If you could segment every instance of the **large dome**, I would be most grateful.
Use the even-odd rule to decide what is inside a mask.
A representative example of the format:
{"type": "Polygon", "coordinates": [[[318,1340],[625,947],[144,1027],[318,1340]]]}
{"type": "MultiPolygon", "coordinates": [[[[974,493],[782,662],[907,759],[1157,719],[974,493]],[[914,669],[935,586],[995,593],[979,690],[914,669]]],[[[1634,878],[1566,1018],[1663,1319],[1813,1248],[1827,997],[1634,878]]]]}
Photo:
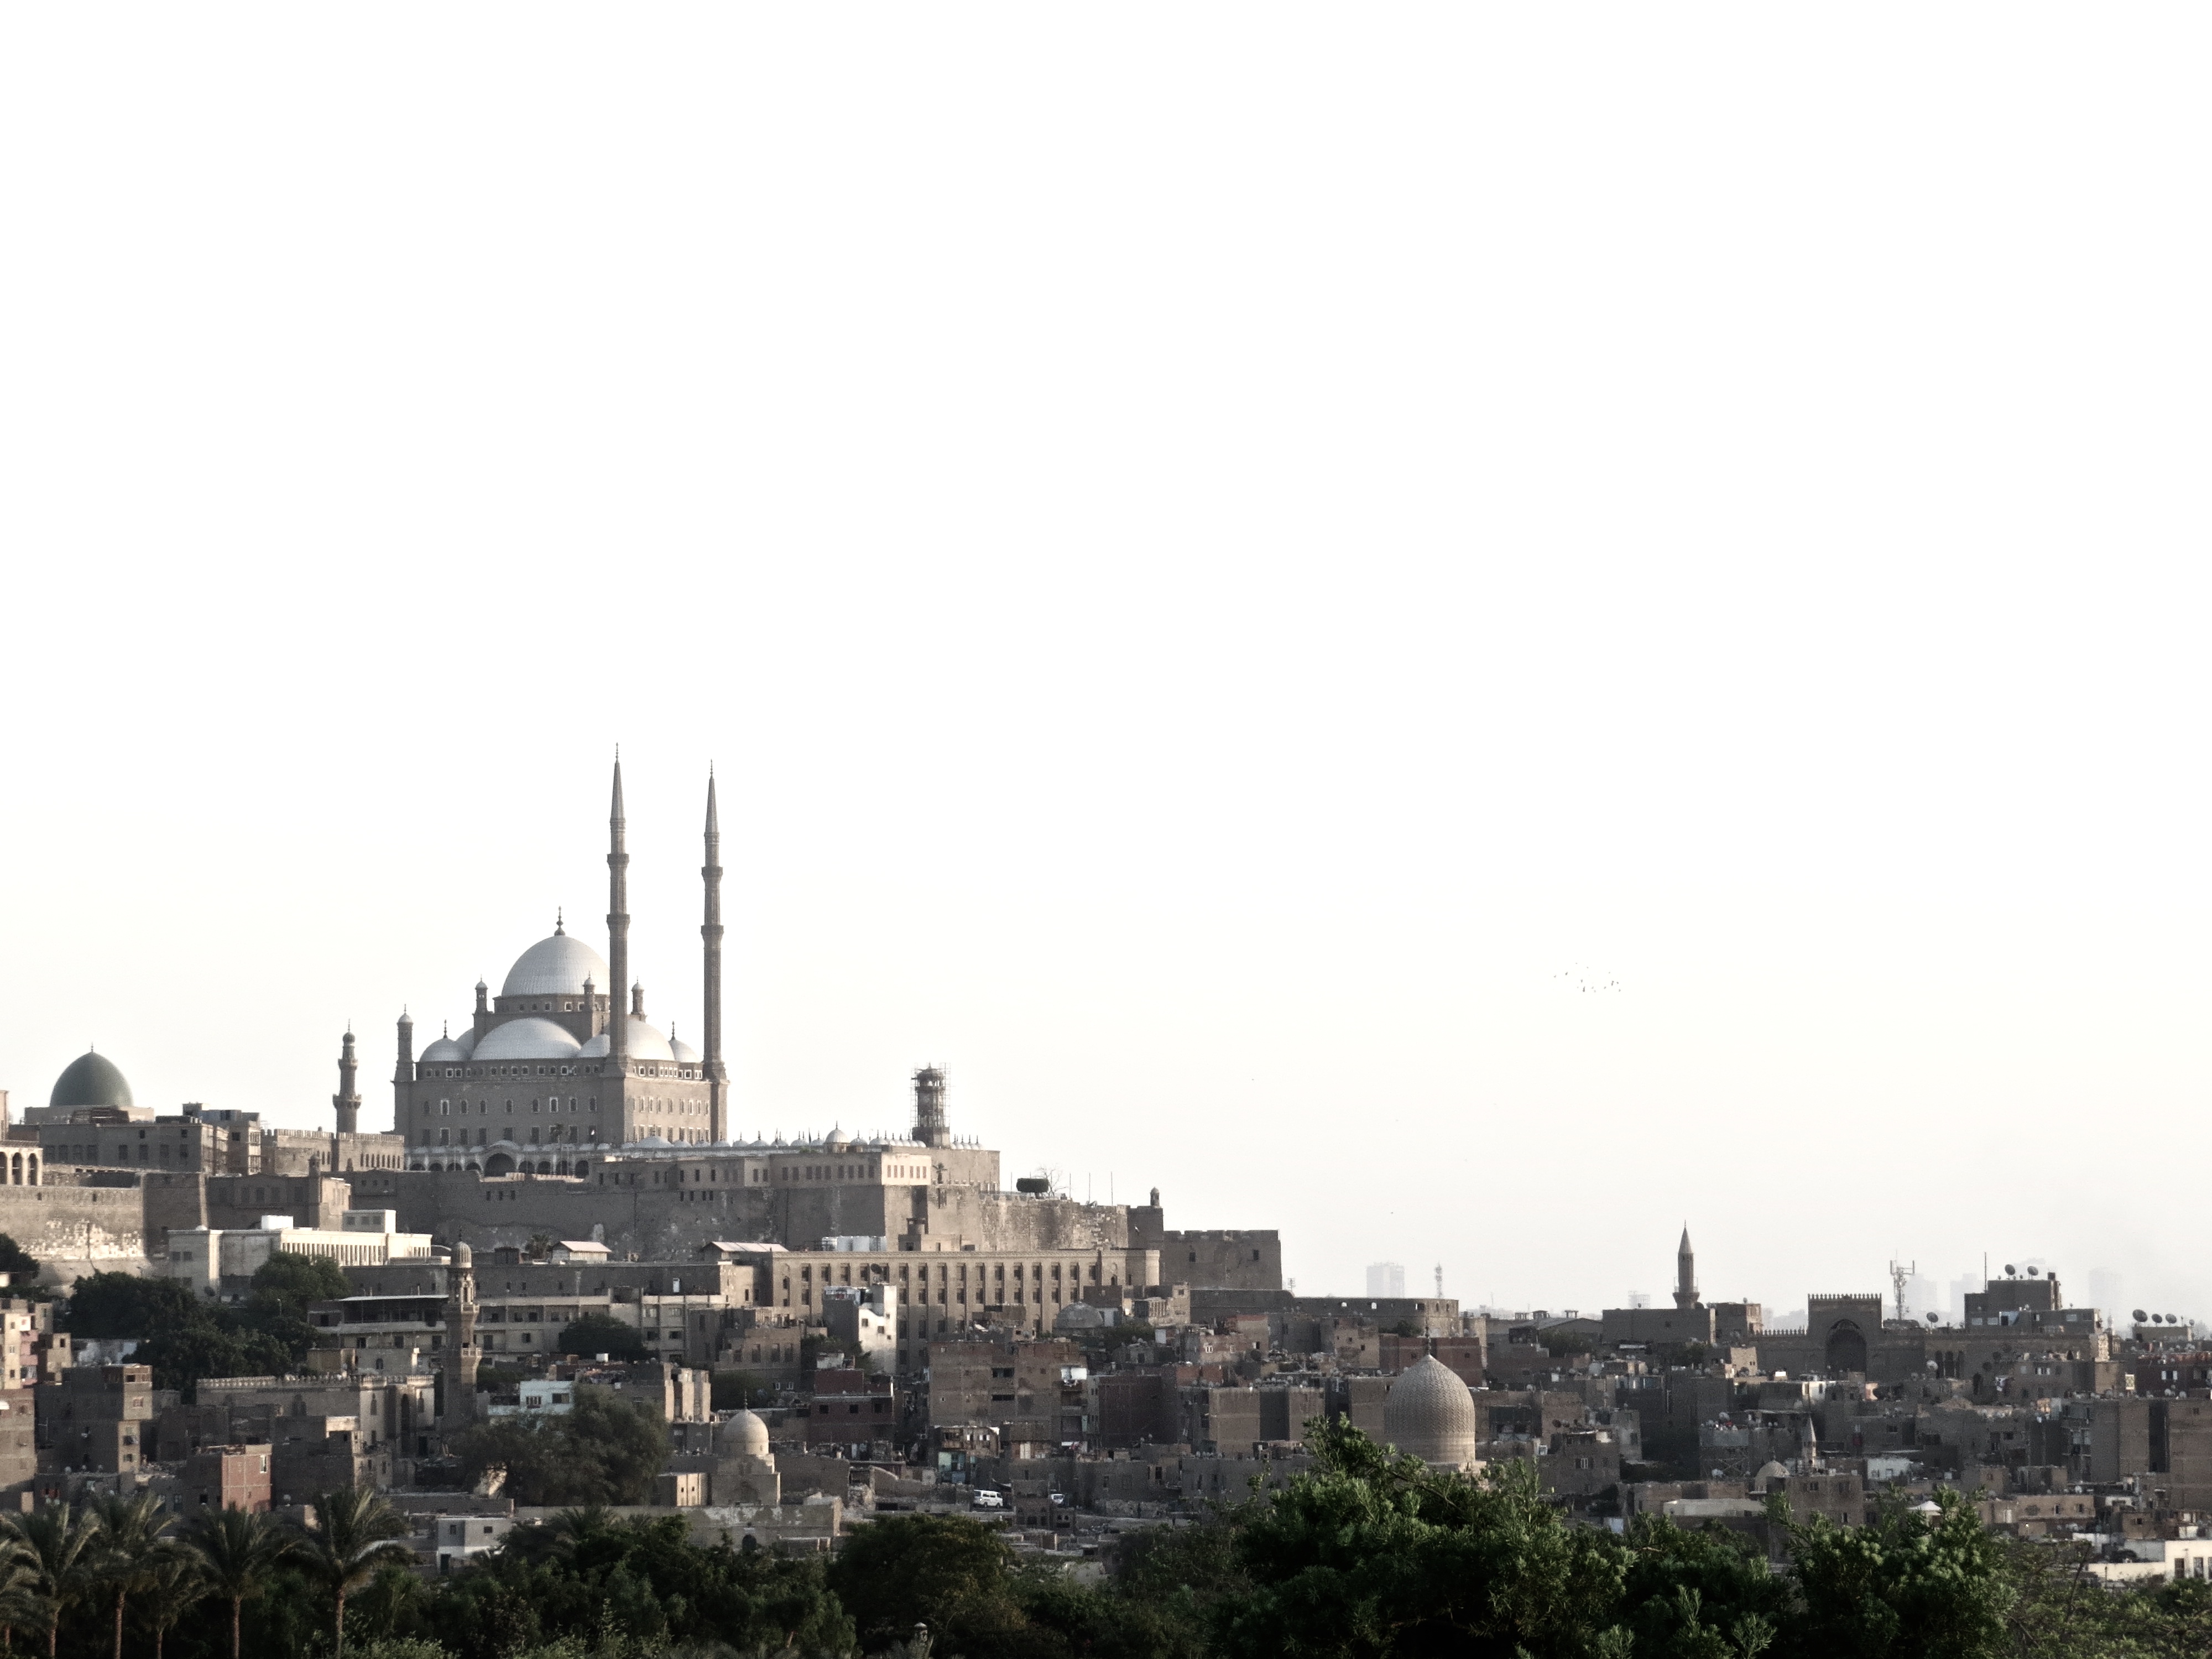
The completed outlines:
{"type": "Polygon", "coordinates": [[[741,1409],[715,1429],[714,1438],[717,1453],[724,1456],[742,1455],[764,1458],[769,1452],[770,1437],[763,1419],[749,1409],[741,1409]]]}
{"type": "Polygon", "coordinates": [[[1433,1465],[1464,1469],[1476,1462],[1477,1410],[1467,1384],[1431,1354],[1401,1373],[1392,1386],[1384,1402],[1383,1439],[1401,1450],[1433,1465]]]}
{"type": "MultiPolygon", "coordinates": [[[[677,1057],[666,1037],[641,1017],[629,1015],[627,1040],[629,1058],[641,1060],[674,1060],[677,1057]]],[[[577,1058],[604,1058],[610,1053],[610,1037],[604,1030],[577,1051],[577,1058]]]]}
{"type": "Polygon", "coordinates": [[[52,1108],[66,1109],[103,1106],[131,1109],[134,1103],[131,1088],[120,1071],[108,1058],[89,1050],[65,1068],[53,1086],[49,1103],[52,1108]]]}
{"type": "Polygon", "coordinates": [[[596,951],[579,939],[560,931],[532,945],[516,960],[507,976],[501,991],[501,997],[580,995],[588,977],[598,992],[607,993],[611,976],[606,963],[596,951]]]}
{"type": "Polygon", "coordinates": [[[471,1058],[477,1061],[569,1059],[576,1055],[581,1045],[572,1034],[553,1021],[542,1018],[532,1017],[506,1021],[492,1028],[476,1045],[471,1058]]]}

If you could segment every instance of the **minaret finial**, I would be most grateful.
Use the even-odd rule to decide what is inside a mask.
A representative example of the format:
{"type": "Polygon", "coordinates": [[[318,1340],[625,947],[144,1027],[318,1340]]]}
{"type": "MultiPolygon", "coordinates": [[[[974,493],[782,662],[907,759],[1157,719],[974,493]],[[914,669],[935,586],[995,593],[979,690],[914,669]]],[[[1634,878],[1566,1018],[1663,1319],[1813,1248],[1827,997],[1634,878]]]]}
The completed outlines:
{"type": "Polygon", "coordinates": [[[704,860],[702,869],[703,887],[702,1042],[701,1073],[709,1087],[710,1139],[719,1141],[728,1138],[726,1072],[722,1055],[721,948],[724,931],[720,910],[721,868],[716,785],[711,762],[703,840],[704,860]]]}
{"type": "Polygon", "coordinates": [[[564,911],[562,907],[556,906],[556,933],[557,937],[565,933],[564,919],[564,911]]]}

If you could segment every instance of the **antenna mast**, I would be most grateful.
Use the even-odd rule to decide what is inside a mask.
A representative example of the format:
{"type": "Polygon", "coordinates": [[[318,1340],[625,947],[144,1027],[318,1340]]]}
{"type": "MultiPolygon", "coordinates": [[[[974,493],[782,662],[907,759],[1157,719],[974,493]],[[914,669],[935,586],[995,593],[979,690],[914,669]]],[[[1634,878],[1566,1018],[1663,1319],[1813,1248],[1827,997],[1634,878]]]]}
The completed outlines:
{"type": "Polygon", "coordinates": [[[1917,1273],[1917,1261],[1908,1265],[1901,1265],[1893,1258],[1888,1266],[1888,1273],[1893,1283],[1896,1305],[1896,1317],[1900,1322],[1908,1317],[1905,1298],[1905,1286],[1908,1279],[1917,1273]]]}

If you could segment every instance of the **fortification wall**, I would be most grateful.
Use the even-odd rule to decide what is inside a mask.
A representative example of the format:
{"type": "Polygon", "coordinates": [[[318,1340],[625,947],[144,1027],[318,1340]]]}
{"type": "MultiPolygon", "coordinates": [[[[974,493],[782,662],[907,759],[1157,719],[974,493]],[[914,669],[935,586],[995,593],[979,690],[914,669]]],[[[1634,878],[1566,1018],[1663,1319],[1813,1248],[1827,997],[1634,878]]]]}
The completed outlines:
{"type": "Polygon", "coordinates": [[[1275,1230],[1209,1230],[1206,1231],[1164,1231],[1161,1235],[1162,1273],[1169,1281],[1188,1283],[1196,1289],[1279,1290],[1283,1285],[1280,1236],[1275,1230]]]}
{"type": "MultiPolygon", "coordinates": [[[[94,1270],[141,1271],[149,1263],[145,1193],[136,1185],[0,1187],[0,1229],[44,1264],[43,1278],[64,1282],[94,1270]]],[[[166,1243],[157,1236],[149,1242],[152,1249],[166,1250],[166,1243]]]]}
{"type": "Polygon", "coordinates": [[[928,1189],[927,1231],[933,1238],[957,1239],[982,1251],[1018,1252],[1127,1249],[1132,1244],[1127,1206],[1089,1204],[1070,1199],[1036,1197],[976,1188],[939,1187],[928,1189]]]}

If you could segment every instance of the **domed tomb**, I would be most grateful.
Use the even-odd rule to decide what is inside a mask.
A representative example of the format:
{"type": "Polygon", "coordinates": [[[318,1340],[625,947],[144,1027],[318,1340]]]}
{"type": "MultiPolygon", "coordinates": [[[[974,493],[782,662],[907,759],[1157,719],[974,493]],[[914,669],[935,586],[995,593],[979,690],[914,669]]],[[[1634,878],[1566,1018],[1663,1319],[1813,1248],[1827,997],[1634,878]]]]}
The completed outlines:
{"type": "Polygon", "coordinates": [[[129,1111],[134,1105],[131,1091],[120,1069],[105,1056],[90,1050],[70,1063],[58,1077],[50,1096],[49,1107],[64,1110],[90,1107],[112,1107],[129,1111]]]}
{"type": "Polygon", "coordinates": [[[1384,1441],[1433,1466],[1462,1470],[1476,1462],[1477,1411],[1467,1383],[1431,1354],[1406,1370],[1395,1381],[1384,1402],[1384,1441]]]}
{"type": "Polygon", "coordinates": [[[610,982],[610,971],[604,959],[586,943],[560,930],[533,945],[518,957],[506,977],[500,994],[504,998],[580,994],[586,979],[603,993],[610,982]]]}
{"type": "Polygon", "coordinates": [[[717,1427],[714,1437],[716,1450],[721,1455],[741,1455],[765,1457],[769,1454],[770,1438],[765,1421],[750,1409],[741,1409],[717,1427]]]}

